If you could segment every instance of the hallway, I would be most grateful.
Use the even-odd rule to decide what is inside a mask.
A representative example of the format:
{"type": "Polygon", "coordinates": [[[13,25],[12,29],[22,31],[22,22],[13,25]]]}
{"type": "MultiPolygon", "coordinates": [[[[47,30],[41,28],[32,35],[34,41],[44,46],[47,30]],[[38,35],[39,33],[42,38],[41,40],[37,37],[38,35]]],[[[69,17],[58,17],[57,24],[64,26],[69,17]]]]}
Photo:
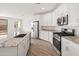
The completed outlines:
{"type": "Polygon", "coordinates": [[[31,41],[31,45],[30,49],[28,53],[29,56],[58,56],[58,55],[54,49],[53,49],[52,45],[48,42],[43,40],[37,39],[32,39],[31,41]]]}

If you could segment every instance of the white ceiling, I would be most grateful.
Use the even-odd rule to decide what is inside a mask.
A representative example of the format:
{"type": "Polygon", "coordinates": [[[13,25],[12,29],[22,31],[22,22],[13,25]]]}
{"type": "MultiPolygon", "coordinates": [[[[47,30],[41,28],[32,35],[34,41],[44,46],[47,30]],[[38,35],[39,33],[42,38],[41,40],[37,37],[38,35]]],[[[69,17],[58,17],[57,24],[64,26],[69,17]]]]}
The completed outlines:
{"type": "Polygon", "coordinates": [[[52,10],[53,10],[61,4],[59,3],[39,3],[41,4],[37,3],[39,4],[35,3],[0,3],[0,15],[14,15],[23,16],[27,14],[33,14],[46,12],[52,10]],[[42,7],[43,9],[41,9],[42,7]],[[44,9],[44,8],[45,8],[46,9],[44,9]]]}

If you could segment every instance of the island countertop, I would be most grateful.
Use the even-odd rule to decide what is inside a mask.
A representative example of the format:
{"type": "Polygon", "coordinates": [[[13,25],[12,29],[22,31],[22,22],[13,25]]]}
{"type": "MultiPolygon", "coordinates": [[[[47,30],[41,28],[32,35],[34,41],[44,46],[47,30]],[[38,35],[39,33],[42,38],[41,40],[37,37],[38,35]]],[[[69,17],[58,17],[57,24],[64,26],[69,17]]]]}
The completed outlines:
{"type": "MultiPolygon", "coordinates": [[[[18,45],[23,39],[24,38],[11,38],[1,43],[0,44],[0,48],[3,47],[13,47],[18,45]]],[[[6,37],[6,39],[7,39],[7,38],[6,37]]]]}
{"type": "Polygon", "coordinates": [[[24,40],[23,38],[27,36],[26,34],[24,37],[13,38],[15,37],[11,38],[5,37],[4,41],[2,41],[3,39],[2,37],[1,41],[3,42],[0,42],[0,48],[4,47],[2,48],[7,47],[14,47],[18,45],[18,44],[24,40]]]}
{"type": "Polygon", "coordinates": [[[21,41],[22,43],[23,38],[13,38],[5,42],[4,47],[12,47],[17,46],[21,41]]]}

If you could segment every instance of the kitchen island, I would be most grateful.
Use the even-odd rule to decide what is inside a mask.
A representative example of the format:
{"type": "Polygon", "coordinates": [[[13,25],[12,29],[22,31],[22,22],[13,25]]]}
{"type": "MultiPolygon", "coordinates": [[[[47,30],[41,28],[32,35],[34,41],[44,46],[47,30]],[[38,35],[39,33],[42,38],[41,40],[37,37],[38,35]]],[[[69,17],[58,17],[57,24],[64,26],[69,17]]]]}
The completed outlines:
{"type": "Polygon", "coordinates": [[[30,33],[28,33],[23,37],[17,37],[9,38],[5,38],[8,39],[0,43],[0,56],[26,56],[30,45],[30,33]]]}

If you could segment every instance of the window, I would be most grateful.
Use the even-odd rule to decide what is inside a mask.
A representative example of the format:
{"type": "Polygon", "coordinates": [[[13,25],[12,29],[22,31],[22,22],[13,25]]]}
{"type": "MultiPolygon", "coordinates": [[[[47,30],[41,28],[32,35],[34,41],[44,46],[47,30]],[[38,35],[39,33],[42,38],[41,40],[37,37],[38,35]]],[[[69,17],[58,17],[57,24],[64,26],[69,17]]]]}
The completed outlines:
{"type": "Polygon", "coordinates": [[[7,33],[8,21],[7,19],[0,19],[0,35],[7,34],[7,33]]]}

